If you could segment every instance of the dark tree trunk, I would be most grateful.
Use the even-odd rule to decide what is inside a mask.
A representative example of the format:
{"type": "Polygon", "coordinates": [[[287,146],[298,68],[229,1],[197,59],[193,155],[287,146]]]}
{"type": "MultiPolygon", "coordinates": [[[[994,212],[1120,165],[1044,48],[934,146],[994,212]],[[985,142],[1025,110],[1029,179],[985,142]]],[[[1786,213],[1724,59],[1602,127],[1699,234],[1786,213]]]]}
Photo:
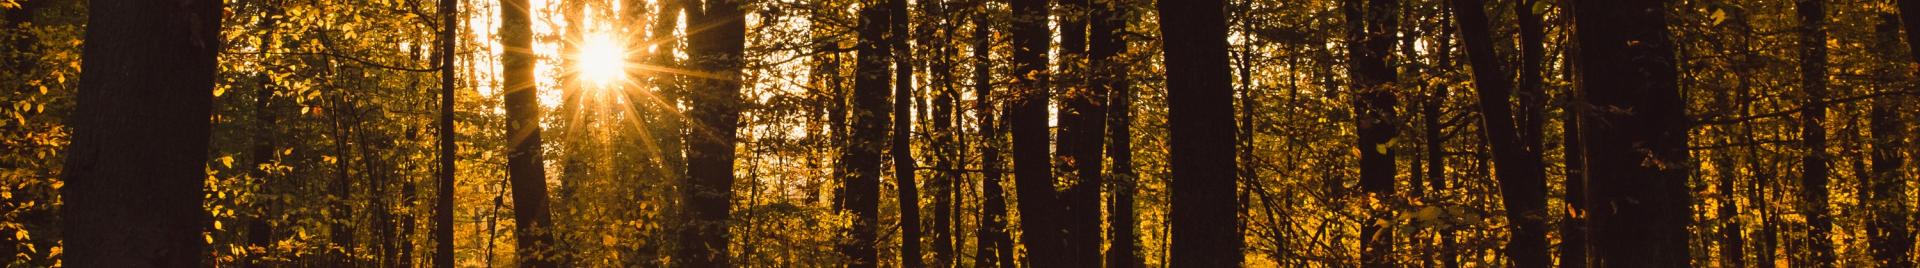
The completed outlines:
{"type": "MultiPolygon", "coordinates": [[[[1563,120],[1562,132],[1563,158],[1565,171],[1563,199],[1570,212],[1586,208],[1586,164],[1584,146],[1581,138],[1580,119],[1585,110],[1579,105],[1582,101],[1574,87],[1570,86],[1566,91],[1567,99],[1563,105],[1563,120]]],[[[1588,231],[1586,227],[1587,217],[1580,215],[1568,215],[1560,225],[1561,235],[1560,266],[1567,268],[1584,268],[1588,266],[1588,231]]],[[[1563,51],[1563,77],[1565,81],[1578,81],[1576,65],[1577,47],[1570,46],[1563,51]]]]}
{"type": "Polygon", "coordinates": [[[1172,243],[1169,263],[1178,267],[1236,267],[1242,264],[1242,240],[1237,217],[1235,159],[1236,133],[1222,130],[1235,127],[1230,71],[1228,67],[1224,3],[1220,0],[1200,0],[1186,3],[1160,2],[1158,6],[1165,47],[1170,136],[1171,206],[1169,213],[1172,243]]]}
{"type": "Polygon", "coordinates": [[[921,266],[921,232],[919,210],[919,196],[916,177],[914,172],[916,163],[910,149],[912,114],[909,106],[913,101],[913,50],[909,43],[911,28],[909,21],[911,14],[906,0],[889,0],[887,4],[892,27],[890,41],[893,48],[892,55],[895,66],[894,71],[892,132],[890,141],[890,154],[893,160],[894,175],[900,212],[901,244],[901,267],[913,268],[921,266]]]}
{"type": "Polygon", "coordinates": [[[1001,133],[995,124],[995,108],[998,101],[993,96],[991,52],[992,27],[987,19],[988,6],[978,5],[972,20],[974,26],[972,50],[973,72],[973,85],[975,93],[979,133],[981,137],[982,173],[982,214],[977,234],[975,267],[997,267],[1014,268],[1012,242],[1006,232],[1006,208],[1001,184],[1002,166],[999,149],[1002,144],[1001,133]]]}
{"type": "Polygon", "coordinates": [[[206,254],[201,232],[207,218],[202,208],[210,130],[210,118],[218,49],[223,45],[219,33],[222,5],[221,1],[101,1],[91,3],[81,63],[83,72],[75,111],[71,118],[73,133],[64,170],[62,225],[64,229],[65,265],[76,267],[198,267],[206,254]]]}
{"type": "Polygon", "coordinates": [[[1575,33],[1580,51],[1577,65],[1583,98],[1592,110],[1582,112],[1581,122],[1607,122],[1603,124],[1581,124],[1581,136],[1585,144],[1588,205],[1580,212],[1589,216],[1589,242],[1594,264],[1604,267],[1688,267],[1689,240],[1687,229],[1691,207],[1687,187],[1687,129],[1684,102],[1678,91],[1673,46],[1666,27],[1665,0],[1630,0],[1612,1],[1578,0],[1574,2],[1575,33]]]}
{"type": "MultiPolygon", "coordinates": [[[[1397,171],[1390,142],[1398,132],[1394,109],[1397,100],[1389,85],[1396,77],[1395,70],[1387,64],[1385,58],[1392,48],[1396,16],[1391,13],[1398,1],[1390,0],[1342,0],[1342,9],[1347,19],[1346,28],[1351,99],[1356,117],[1357,148],[1360,152],[1360,186],[1368,195],[1366,200],[1384,205],[1393,200],[1396,182],[1392,181],[1397,171]]],[[[1364,267],[1380,267],[1391,266],[1393,232],[1375,224],[1363,224],[1361,230],[1361,262],[1364,267]]],[[[1362,222],[1377,222],[1391,219],[1391,209],[1369,209],[1369,219],[1362,222]]]]}
{"type": "Polygon", "coordinates": [[[523,267],[555,267],[552,258],[541,253],[552,249],[553,241],[551,234],[552,223],[547,205],[547,187],[541,152],[540,108],[534,76],[537,58],[532,52],[532,34],[528,0],[501,0],[501,42],[505,49],[501,60],[503,67],[502,81],[505,86],[505,108],[507,115],[508,172],[514,208],[516,248],[518,259],[523,267]]]}
{"type": "MultiPolygon", "coordinates": [[[[1104,124],[1110,140],[1107,149],[1113,165],[1110,169],[1111,175],[1104,184],[1109,186],[1108,222],[1110,226],[1106,236],[1111,242],[1105,261],[1108,267],[1126,268],[1144,267],[1144,262],[1139,254],[1137,228],[1134,209],[1134,199],[1136,183],[1132,160],[1131,125],[1132,89],[1128,75],[1128,66],[1122,56],[1128,45],[1125,39],[1126,27],[1131,18],[1128,10],[1130,1],[1120,0],[1097,0],[1093,3],[1090,54],[1089,64],[1094,74],[1092,82],[1095,91],[1111,91],[1105,107],[1096,107],[1108,120],[1104,124]]],[[[1103,137],[1093,137],[1088,139],[1097,144],[1103,137]]],[[[1092,161],[1096,168],[1100,161],[1092,161]]],[[[1101,101],[1096,96],[1093,101],[1101,101]]]]}
{"type": "MultiPolygon", "coordinates": [[[[956,228],[955,206],[958,199],[960,173],[954,170],[959,147],[954,146],[957,132],[954,128],[959,95],[953,83],[953,48],[946,46],[932,46],[931,71],[934,77],[932,85],[936,88],[933,99],[931,146],[936,155],[936,173],[929,184],[933,197],[933,266],[939,268],[956,267],[954,255],[957,247],[955,234],[960,233],[956,228]]],[[[939,36],[929,41],[948,45],[954,40],[952,31],[958,28],[953,25],[945,1],[922,1],[923,10],[929,15],[922,31],[938,31],[939,36]]]]}
{"type": "Polygon", "coordinates": [[[742,107],[740,78],[746,31],[745,22],[740,17],[744,11],[742,3],[736,0],[707,0],[689,8],[689,24],[712,28],[690,32],[688,51],[689,58],[697,70],[720,76],[694,81],[700,89],[687,91],[690,108],[686,116],[694,121],[686,137],[686,166],[687,182],[682,189],[688,223],[681,230],[680,245],[676,259],[683,260],[686,267],[730,267],[727,241],[729,236],[728,220],[733,189],[736,131],[742,107]]]}
{"type": "MultiPolygon", "coordinates": [[[[1489,146],[1493,149],[1494,163],[1510,232],[1506,252],[1516,267],[1546,267],[1551,265],[1546,236],[1545,181],[1541,158],[1529,152],[1522,129],[1516,129],[1516,119],[1528,117],[1515,115],[1508,100],[1513,97],[1513,86],[1506,76],[1507,72],[1494,51],[1485,4],[1483,0],[1452,0],[1460,26],[1461,39],[1466,48],[1479,98],[1483,130],[1489,146]]],[[[1529,98],[1522,96],[1523,102],[1529,98]]],[[[1523,107],[1533,104],[1523,103],[1523,107]]]]}
{"type": "Polygon", "coordinates": [[[437,138],[439,152],[436,189],[437,195],[434,208],[432,238],[436,242],[432,265],[437,268],[454,268],[454,230],[453,225],[456,159],[457,144],[455,142],[457,131],[454,126],[455,92],[455,72],[453,64],[455,57],[456,32],[459,25],[457,21],[459,14],[457,0],[439,0],[439,7],[442,23],[437,42],[437,50],[434,54],[441,67],[440,71],[439,108],[440,115],[436,123],[438,131],[437,138]]]}
{"type": "Polygon", "coordinates": [[[1104,97],[1107,86],[1090,67],[1088,46],[1089,0],[1063,0],[1062,9],[1080,11],[1060,15],[1059,19],[1061,27],[1059,77],[1060,83],[1055,83],[1061,102],[1056,117],[1055,163],[1063,170],[1071,170],[1074,175],[1069,187],[1061,195],[1066,211],[1063,229],[1066,230],[1067,258],[1080,267],[1101,267],[1100,192],[1104,132],[1104,97]]]}
{"type": "MultiPolygon", "coordinates": [[[[1747,267],[1745,257],[1745,247],[1743,223],[1737,219],[1740,209],[1738,201],[1742,193],[1735,186],[1739,177],[1733,151],[1729,148],[1713,153],[1711,160],[1718,178],[1717,189],[1722,195],[1717,217],[1724,222],[1719,228],[1720,258],[1724,267],[1747,267]]],[[[1712,108],[1724,111],[1732,111],[1737,108],[1732,102],[1735,90],[1724,90],[1714,94],[1712,108]]],[[[1714,133],[1723,144],[1734,144],[1739,134],[1732,131],[1732,126],[1714,126],[1714,133]]],[[[1735,87],[1745,87],[1744,83],[1737,83],[1735,87]]]]}
{"type": "Polygon", "coordinates": [[[891,25],[889,8],[880,0],[865,0],[858,14],[859,18],[853,101],[849,114],[853,115],[852,129],[853,134],[843,151],[842,157],[849,174],[845,182],[844,203],[853,215],[851,239],[841,247],[842,254],[846,255],[849,267],[875,267],[878,261],[875,246],[877,242],[880,163],[880,153],[886,133],[888,113],[887,96],[889,90],[888,57],[891,53],[891,46],[886,39],[891,25]]]}
{"type": "MultiPolygon", "coordinates": [[[[1905,201],[1912,192],[1905,185],[1907,180],[1900,171],[1905,167],[1906,161],[1899,148],[1907,148],[1902,130],[1907,129],[1908,124],[1899,112],[1907,107],[1906,96],[1892,95],[1876,98],[1869,112],[1869,131],[1872,138],[1871,178],[1868,211],[1874,216],[1868,228],[1870,236],[1869,247],[1877,263],[1884,267],[1915,267],[1914,261],[1911,256],[1914,238],[1906,223],[1911,222],[1910,207],[1905,201]]],[[[1885,14],[1878,30],[1883,58],[1891,59],[1898,54],[1900,18],[1885,14]]],[[[1911,77],[1888,69],[1888,81],[1882,81],[1882,85],[1895,85],[1902,77],[1911,77]]],[[[1920,6],[1915,6],[1907,0],[1901,0],[1902,15],[1913,14],[1907,11],[1920,6]]],[[[1920,48],[1913,40],[1909,38],[1909,44],[1912,48],[1920,48]]],[[[1920,36],[1910,29],[1908,37],[1920,36]]],[[[1920,58],[1916,58],[1915,63],[1920,63],[1920,58]]]]}
{"type": "Polygon", "coordinates": [[[1831,238],[1832,216],[1828,211],[1828,186],[1830,179],[1825,126],[1827,86],[1826,12],[1824,0],[1796,0],[1796,11],[1800,20],[1800,57],[1801,85],[1805,96],[1800,116],[1802,145],[1807,152],[1802,159],[1801,198],[1804,213],[1807,217],[1808,231],[1806,238],[1814,265],[1824,267],[1833,266],[1835,262],[1834,249],[1831,238]]]}
{"type": "MultiPolygon", "coordinates": [[[[268,72],[262,71],[254,74],[257,83],[255,90],[253,109],[255,117],[251,149],[250,174],[253,183],[265,194],[280,194],[280,185],[271,178],[272,173],[258,167],[276,161],[279,156],[276,151],[277,142],[274,138],[276,131],[277,118],[272,106],[274,82],[268,72]]],[[[272,241],[277,240],[274,235],[274,223],[267,219],[272,215],[279,215],[278,205],[264,202],[253,208],[260,214],[246,217],[246,247],[253,248],[271,249],[272,241]]],[[[259,26],[266,31],[259,39],[259,52],[269,52],[273,51],[275,34],[280,11],[276,3],[264,3],[268,6],[259,26]]],[[[249,267],[257,267],[265,264],[261,257],[268,254],[249,254],[242,263],[249,267]]]]}
{"type": "Polygon", "coordinates": [[[1010,100],[1009,118],[1011,125],[1016,191],[1022,218],[1023,240],[1028,251],[1029,265],[1039,267],[1075,267],[1066,240],[1064,217],[1054,217],[1045,215],[1066,215],[1059,192],[1055,190],[1055,180],[1048,155],[1049,142],[1048,129],[1049,84],[1048,57],[1051,34],[1047,24],[1052,0],[1013,0],[1011,4],[1012,11],[1014,56],[1013,71],[1015,82],[1010,100]]]}
{"type": "MultiPolygon", "coordinates": [[[[1427,179],[1437,196],[1450,188],[1446,172],[1446,157],[1444,149],[1449,137],[1443,134],[1442,109],[1451,91],[1447,84],[1436,85],[1433,95],[1420,107],[1425,126],[1424,133],[1427,142],[1425,149],[1426,172],[1427,179]]],[[[1438,69],[1450,70],[1456,67],[1452,55],[1454,51],[1452,35],[1455,30],[1451,15],[1441,14],[1442,29],[1438,36],[1437,63],[1438,69]]],[[[1436,230],[1441,241],[1439,256],[1441,267],[1458,268],[1458,250],[1454,246],[1455,241],[1454,230],[1436,230]]],[[[1442,13],[1450,13],[1450,5],[1442,4],[1440,8],[1442,13]]]]}

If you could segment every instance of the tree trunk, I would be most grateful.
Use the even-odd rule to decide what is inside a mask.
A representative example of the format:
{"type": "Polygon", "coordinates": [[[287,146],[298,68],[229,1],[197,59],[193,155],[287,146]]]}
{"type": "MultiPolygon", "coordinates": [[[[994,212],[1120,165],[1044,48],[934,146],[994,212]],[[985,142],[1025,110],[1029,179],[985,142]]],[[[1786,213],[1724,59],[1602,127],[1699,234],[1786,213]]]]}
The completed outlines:
{"type": "Polygon", "coordinates": [[[1105,117],[1103,104],[1107,87],[1090,66],[1088,44],[1089,0],[1066,0],[1061,2],[1063,10],[1082,11],[1063,14],[1059,17],[1061,28],[1059,70],[1061,83],[1056,83],[1061,100],[1056,121],[1055,154],[1063,170],[1072,170],[1075,178],[1061,195],[1066,206],[1065,223],[1068,258],[1081,267],[1101,267],[1101,227],[1100,192],[1105,117]]]}
{"type": "Polygon", "coordinates": [[[1242,265],[1242,241],[1237,222],[1235,159],[1236,134],[1232,131],[1220,131],[1234,127],[1231,80],[1227,57],[1227,35],[1223,0],[1200,0],[1187,3],[1160,2],[1158,6],[1165,47],[1170,136],[1171,206],[1169,213],[1172,243],[1169,264],[1180,267],[1233,267],[1242,265]]]}
{"type": "MultiPolygon", "coordinates": [[[[271,179],[272,173],[258,167],[278,160],[277,150],[278,144],[274,138],[277,119],[272,104],[274,82],[269,72],[261,71],[254,74],[258,84],[255,90],[253,109],[255,117],[252,141],[250,168],[249,173],[253,183],[265,194],[280,194],[279,183],[271,179]]],[[[254,207],[259,214],[246,217],[246,247],[252,248],[256,247],[272,251],[272,244],[276,239],[273,233],[275,225],[268,217],[282,213],[277,204],[262,202],[254,207]]],[[[266,31],[259,39],[259,52],[272,52],[274,45],[273,37],[277,29],[279,6],[267,6],[260,27],[266,31]]],[[[266,265],[261,257],[270,253],[250,254],[243,260],[243,264],[251,268],[266,265]]],[[[266,5],[275,5],[278,3],[266,3],[266,5]]]]}
{"type": "MultiPolygon", "coordinates": [[[[1121,268],[1144,267],[1143,259],[1139,255],[1136,217],[1134,212],[1136,180],[1132,160],[1131,126],[1132,86],[1127,76],[1129,69],[1121,55],[1127,50],[1126,27],[1131,18],[1128,12],[1130,1],[1120,0],[1095,0],[1093,7],[1089,64],[1094,72],[1093,86],[1095,91],[1112,91],[1106,100],[1106,107],[1096,107],[1108,120],[1104,124],[1110,140],[1107,149],[1113,165],[1110,169],[1111,177],[1105,182],[1109,187],[1111,199],[1108,205],[1108,221],[1110,225],[1107,235],[1111,245],[1107,250],[1106,266],[1121,268]]],[[[1091,142],[1097,143],[1105,137],[1090,137],[1091,142]]],[[[1100,161],[1092,161],[1096,168],[1100,161]]],[[[1097,96],[1093,101],[1100,101],[1097,96]]],[[[1098,175],[1097,169],[1093,174],[1098,175]]]]}
{"type": "Polygon", "coordinates": [[[841,247],[842,254],[847,255],[849,267],[876,267],[878,259],[875,247],[877,242],[880,162],[880,153],[886,133],[888,116],[887,101],[889,75],[887,71],[888,57],[891,53],[891,46],[886,40],[890,27],[890,10],[882,0],[866,0],[859,11],[856,74],[852,104],[849,114],[853,115],[852,136],[843,150],[843,158],[850,177],[846,178],[845,205],[852,211],[853,217],[851,239],[841,247]]]}
{"type": "Polygon", "coordinates": [[[698,31],[690,32],[688,54],[698,71],[720,76],[695,81],[702,88],[687,92],[690,108],[686,116],[695,121],[686,137],[687,183],[681,192],[688,208],[684,216],[688,218],[688,225],[681,230],[681,241],[677,259],[685,260],[688,267],[730,267],[727,241],[729,236],[728,221],[733,191],[736,132],[742,107],[740,78],[746,31],[742,3],[736,0],[707,0],[689,8],[689,24],[713,27],[698,31]]]}
{"type": "Polygon", "coordinates": [[[507,115],[508,172],[514,208],[516,248],[518,259],[523,267],[556,267],[552,259],[540,253],[552,249],[553,239],[550,232],[552,225],[547,205],[547,185],[541,150],[540,108],[534,74],[537,58],[532,52],[532,34],[528,0],[501,0],[501,41],[505,49],[501,59],[503,67],[502,81],[505,86],[505,108],[507,115]]]}
{"type": "MultiPolygon", "coordinates": [[[[956,225],[955,206],[958,195],[960,172],[954,172],[958,148],[955,144],[955,115],[959,95],[953,84],[951,47],[946,46],[932,46],[931,71],[936,91],[933,98],[932,131],[928,133],[933,139],[931,146],[936,155],[936,173],[929,184],[933,197],[933,266],[939,268],[955,267],[954,254],[957,247],[955,243],[956,225]]],[[[922,30],[929,31],[939,29],[940,37],[929,41],[941,44],[949,44],[954,41],[952,31],[957,28],[947,19],[950,15],[944,1],[921,1],[922,9],[928,14],[922,30]]]]}
{"type": "MultiPolygon", "coordinates": [[[[1485,4],[1483,0],[1452,0],[1455,13],[1461,27],[1460,32],[1473,72],[1474,83],[1478,90],[1483,132],[1494,154],[1495,174],[1499,184],[1510,232],[1506,252],[1516,267],[1546,267],[1551,265],[1546,238],[1546,220],[1544,171],[1540,158],[1534,153],[1530,153],[1522,130],[1516,129],[1517,118],[1524,120],[1529,116],[1515,115],[1508,100],[1513,97],[1513,86],[1507,78],[1505,69],[1494,51],[1485,4]]],[[[1533,104],[1522,103],[1523,108],[1533,104]]],[[[1523,103],[1529,98],[1522,96],[1523,103]]]]}
{"type": "MultiPolygon", "coordinates": [[[[1450,94],[1449,85],[1441,84],[1436,86],[1433,94],[1422,107],[1421,115],[1425,125],[1426,147],[1426,180],[1432,185],[1433,191],[1437,197],[1449,188],[1446,171],[1446,157],[1444,149],[1449,137],[1443,134],[1445,127],[1442,121],[1442,108],[1450,94]]],[[[1442,14],[1440,18],[1441,22],[1441,33],[1437,35],[1438,45],[1437,69],[1450,70],[1456,67],[1452,55],[1454,51],[1452,35],[1455,29],[1450,15],[1442,14]]],[[[1441,267],[1458,268],[1458,250],[1454,246],[1454,230],[1441,229],[1436,231],[1441,241],[1439,256],[1441,267]]],[[[1450,5],[1442,4],[1440,8],[1443,13],[1450,13],[1450,5]]]]}
{"type": "Polygon", "coordinates": [[[1829,267],[1835,264],[1834,247],[1831,237],[1832,216],[1828,211],[1828,186],[1830,179],[1825,126],[1827,86],[1826,12],[1824,0],[1796,0],[1796,12],[1800,20],[1800,49],[1801,85],[1805,96],[1800,116],[1802,145],[1807,152],[1802,159],[1803,168],[1801,190],[1803,211],[1807,218],[1808,229],[1807,240],[1812,260],[1817,266],[1829,267]]]}
{"type": "MultiPolygon", "coordinates": [[[[1868,212],[1874,216],[1868,228],[1870,236],[1869,247],[1877,264],[1884,267],[1915,267],[1911,252],[1915,239],[1907,225],[1910,221],[1910,207],[1905,201],[1911,193],[1901,170],[1905,168],[1906,160],[1900,150],[1906,148],[1905,135],[1901,131],[1908,128],[1908,124],[1899,112],[1907,107],[1906,97],[1898,95],[1882,96],[1875,100],[1869,111],[1869,131],[1872,139],[1871,166],[1872,178],[1869,183],[1868,212]]],[[[1887,13],[1878,31],[1883,58],[1890,59],[1899,54],[1900,18],[1887,13]]],[[[1897,85],[1901,78],[1912,77],[1905,74],[1897,73],[1899,69],[1889,68],[1884,74],[1888,79],[1881,81],[1880,85],[1897,85]]],[[[1904,16],[1910,8],[1920,8],[1902,0],[1900,4],[1904,16]]],[[[1919,47],[1909,38],[1909,45],[1915,48],[1919,47]]],[[[1909,37],[1920,35],[1909,30],[1909,37]]],[[[1920,63],[1920,58],[1916,58],[1916,63],[1920,63]]]]}
{"type": "Polygon", "coordinates": [[[921,234],[919,210],[919,196],[916,177],[914,172],[916,163],[910,149],[912,113],[909,105],[913,102],[913,50],[909,43],[911,28],[909,21],[911,14],[906,0],[889,0],[887,4],[892,26],[890,42],[893,47],[894,79],[892,106],[893,110],[890,154],[893,160],[900,213],[901,243],[901,267],[913,268],[921,266],[921,234]]]}
{"type": "Polygon", "coordinates": [[[979,132],[981,136],[982,174],[982,213],[977,235],[975,267],[996,267],[1011,268],[1015,266],[1011,239],[1006,233],[1006,208],[1001,184],[1002,166],[999,149],[1002,145],[1001,134],[995,124],[995,107],[998,102],[993,96],[991,52],[992,27],[987,19],[987,5],[978,5],[972,20],[974,26],[972,50],[973,74],[979,132]]]}
{"type": "Polygon", "coordinates": [[[1052,35],[1048,25],[1052,0],[1013,0],[1011,4],[1012,11],[1014,56],[1013,71],[1015,82],[1009,112],[1011,126],[1017,200],[1022,217],[1022,239],[1028,251],[1030,265],[1040,267],[1076,267],[1066,242],[1067,234],[1063,232],[1068,224],[1062,218],[1048,215],[1066,215],[1059,192],[1055,190],[1055,181],[1049,157],[1048,110],[1050,96],[1048,63],[1049,45],[1052,35]]]}
{"type": "Polygon", "coordinates": [[[77,267],[138,267],[142,266],[197,267],[206,255],[201,229],[207,218],[202,208],[208,153],[212,99],[220,37],[222,3],[218,1],[100,1],[91,4],[81,62],[83,71],[75,112],[71,118],[73,132],[65,167],[61,226],[65,226],[65,265],[77,267]]]}
{"type": "Polygon", "coordinates": [[[1594,264],[1604,267],[1688,267],[1689,239],[1687,228],[1691,208],[1687,188],[1687,129],[1684,102],[1678,91],[1673,44],[1668,39],[1664,0],[1637,0],[1611,1],[1577,0],[1574,4],[1575,33],[1580,51],[1577,65],[1583,98],[1594,109],[1582,112],[1581,122],[1608,122],[1604,124],[1582,124],[1580,134],[1585,144],[1587,206],[1580,212],[1589,216],[1589,242],[1594,264]]]}
{"type": "Polygon", "coordinates": [[[439,13],[443,19],[438,38],[437,50],[434,55],[441,66],[440,72],[439,109],[440,115],[436,123],[438,128],[437,139],[439,149],[436,192],[437,196],[434,207],[432,239],[436,242],[432,265],[437,268],[449,268],[454,267],[453,225],[456,159],[457,144],[455,142],[457,131],[454,126],[455,90],[455,72],[453,64],[459,13],[458,6],[459,0],[439,0],[439,13]]]}
{"type": "MultiPolygon", "coordinates": [[[[1350,89],[1356,117],[1357,148],[1360,152],[1360,186],[1369,196],[1363,200],[1384,206],[1393,200],[1395,185],[1393,179],[1397,171],[1390,142],[1396,135],[1395,95],[1389,85],[1396,77],[1395,70],[1386,63],[1385,55],[1391,52],[1395,21],[1392,11],[1397,0],[1342,0],[1342,9],[1346,17],[1348,68],[1352,82],[1350,89]]],[[[1391,266],[1393,233],[1376,224],[1361,224],[1361,259],[1363,267],[1380,267],[1391,266]]],[[[1369,219],[1361,222],[1370,223],[1391,220],[1392,210],[1368,208],[1369,219]]]]}

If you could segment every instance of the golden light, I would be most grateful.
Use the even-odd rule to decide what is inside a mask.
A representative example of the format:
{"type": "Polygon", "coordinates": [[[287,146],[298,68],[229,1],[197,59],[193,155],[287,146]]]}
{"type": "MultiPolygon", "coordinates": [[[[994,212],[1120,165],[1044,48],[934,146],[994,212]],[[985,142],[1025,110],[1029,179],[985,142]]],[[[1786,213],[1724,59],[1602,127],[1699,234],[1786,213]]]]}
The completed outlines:
{"type": "Polygon", "coordinates": [[[593,85],[602,86],[609,86],[626,79],[625,62],[626,55],[623,46],[605,34],[596,34],[587,38],[583,42],[576,58],[577,68],[581,79],[593,85]]]}

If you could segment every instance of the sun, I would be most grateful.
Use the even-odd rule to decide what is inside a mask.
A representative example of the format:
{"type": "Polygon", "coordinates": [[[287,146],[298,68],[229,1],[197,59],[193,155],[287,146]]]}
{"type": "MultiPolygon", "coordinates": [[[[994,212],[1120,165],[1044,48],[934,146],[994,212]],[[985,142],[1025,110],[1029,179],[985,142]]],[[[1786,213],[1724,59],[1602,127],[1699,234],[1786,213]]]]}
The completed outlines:
{"type": "Polygon", "coordinates": [[[626,79],[625,62],[626,55],[623,47],[611,37],[604,35],[595,35],[584,40],[580,49],[575,56],[579,74],[584,81],[601,86],[607,86],[626,79]]]}

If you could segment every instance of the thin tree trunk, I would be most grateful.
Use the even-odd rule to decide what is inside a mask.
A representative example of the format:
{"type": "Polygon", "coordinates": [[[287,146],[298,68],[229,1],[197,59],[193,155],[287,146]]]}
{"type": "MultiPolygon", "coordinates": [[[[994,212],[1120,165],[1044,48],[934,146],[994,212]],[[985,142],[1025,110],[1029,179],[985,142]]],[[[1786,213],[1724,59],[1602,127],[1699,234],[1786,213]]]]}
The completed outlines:
{"type": "MultiPolygon", "coordinates": [[[[258,167],[277,160],[279,156],[275,150],[278,146],[274,137],[277,119],[272,106],[274,80],[268,72],[261,71],[255,74],[257,85],[253,107],[255,115],[251,152],[250,175],[254,184],[259,185],[258,189],[267,194],[278,194],[280,190],[276,181],[271,179],[272,173],[258,167]]],[[[246,237],[246,247],[251,248],[256,247],[272,251],[271,243],[275,240],[273,223],[267,219],[270,215],[279,215],[278,205],[263,202],[255,208],[261,215],[248,216],[245,220],[247,228],[246,237]]],[[[259,52],[271,52],[274,46],[273,37],[277,26],[279,10],[277,3],[265,3],[268,11],[264,12],[260,28],[265,29],[265,33],[259,39],[259,52]]],[[[258,267],[264,264],[261,257],[270,253],[249,254],[242,263],[249,267],[258,267]]]]}
{"type": "Polygon", "coordinates": [[[1800,49],[1801,85],[1805,96],[1800,117],[1802,145],[1807,152],[1802,159],[1803,169],[1801,190],[1803,211],[1807,218],[1808,229],[1807,238],[1812,260],[1817,266],[1830,267],[1835,264],[1834,247],[1831,237],[1832,216],[1828,211],[1828,186],[1830,178],[1825,127],[1827,86],[1826,12],[1824,0],[1796,0],[1796,12],[1800,20],[1800,49]]]}
{"type": "Polygon", "coordinates": [[[856,74],[853,95],[854,99],[849,113],[853,115],[852,136],[843,150],[842,158],[849,172],[845,182],[845,204],[853,215],[851,239],[840,247],[850,267],[876,267],[878,259],[875,248],[877,241],[880,163],[880,154],[887,128],[887,97],[889,77],[887,71],[888,57],[891,53],[891,46],[886,39],[891,25],[889,17],[891,12],[882,0],[866,0],[859,11],[856,74]]]}
{"type": "MultiPolygon", "coordinates": [[[[1095,71],[1094,85],[1098,91],[1112,91],[1102,112],[1107,115],[1106,130],[1110,138],[1107,149],[1113,165],[1110,169],[1111,175],[1106,183],[1111,200],[1107,207],[1109,229],[1107,235],[1112,245],[1108,248],[1106,262],[1108,267],[1126,268],[1145,267],[1139,251],[1134,199],[1136,183],[1132,160],[1131,126],[1132,88],[1128,74],[1129,69],[1122,56],[1128,45],[1124,36],[1132,14],[1128,12],[1130,1],[1122,0],[1097,0],[1093,2],[1089,66],[1095,71]]],[[[1097,143],[1101,138],[1092,138],[1097,143]]]]}
{"type": "MultiPolygon", "coordinates": [[[[1495,55],[1484,0],[1452,0],[1456,15],[1459,21],[1461,38],[1466,47],[1479,97],[1482,125],[1488,145],[1493,149],[1494,163],[1510,232],[1506,253],[1516,267],[1548,267],[1552,262],[1547,250],[1546,232],[1545,181],[1541,159],[1529,152],[1523,132],[1528,131],[1516,129],[1516,124],[1527,125],[1515,119],[1529,116],[1514,114],[1508,101],[1514,95],[1513,86],[1506,76],[1505,68],[1495,55]]],[[[1529,98],[1522,96],[1523,102],[1529,98]]],[[[1523,103],[1523,107],[1533,104],[1523,103]]]]}
{"type": "Polygon", "coordinates": [[[64,264],[75,267],[137,267],[141,266],[196,267],[206,255],[201,230],[207,218],[202,208],[212,109],[212,97],[220,40],[221,1],[98,1],[88,7],[89,16],[81,62],[83,71],[76,108],[71,120],[73,131],[65,166],[61,226],[65,227],[64,264]]]}
{"type": "Polygon", "coordinates": [[[1227,56],[1228,45],[1223,0],[1200,0],[1187,3],[1160,2],[1158,6],[1165,47],[1168,93],[1171,171],[1171,209],[1169,213],[1172,243],[1169,264],[1180,267],[1233,267],[1242,265],[1243,243],[1236,215],[1240,204],[1236,203],[1235,147],[1238,139],[1233,131],[1219,131],[1234,127],[1233,94],[1227,56]]]}
{"type": "Polygon", "coordinates": [[[1632,0],[1612,1],[1576,0],[1574,4],[1575,33],[1580,51],[1577,65],[1583,98],[1594,110],[1582,112],[1581,122],[1607,122],[1580,125],[1582,138],[1585,143],[1588,205],[1580,212],[1589,216],[1590,231],[1589,242],[1595,264],[1604,267],[1687,267],[1689,253],[1687,225],[1691,209],[1686,184],[1688,156],[1684,102],[1678,91],[1672,43],[1668,38],[1664,0],[1632,0]]]}
{"type": "Polygon", "coordinates": [[[436,242],[432,265],[437,268],[450,268],[454,266],[453,219],[455,202],[454,198],[457,150],[455,139],[457,132],[454,126],[455,86],[454,57],[458,15],[458,0],[439,0],[439,12],[442,18],[435,56],[440,65],[439,116],[437,121],[438,167],[436,177],[436,202],[434,207],[432,239],[436,242]]]}
{"type": "MultiPolygon", "coordinates": [[[[1449,137],[1443,134],[1445,127],[1441,119],[1443,106],[1450,93],[1449,85],[1442,84],[1436,86],[1433,94],[1422,108],[1422,116],[1425,123],[1426,148],[1426,180],[1430,182],[1435,196],[1444,196],[1445,191],[1450,188],[1447,180],[1445,146],[1449,137]]],[[[1456,67],[1452,58],[1454,50],[1452,35],[1455,29],[1452,20],[1453,16],[1443,13],[1451,13],[1451,5],[1441,4],[1441,33],[1436,35],[1438,40],[1437,61],[1438,69],[1450,70],[1456,67]]],[[[1437,230],[1441,245],[1439,256],[1442,267],[1454,268],[1458,267],[1458,251],[1455,247],[1455,230],[1441,229],[1437,230]]]]}
{"type": "Polygon", "coordinates": [[[921,234],[919,210],[919,196],[916,177],[914,172],[916,163],[910,149],[912,113],[909,105],[913,102],[913,50],[909,43],[912,29],[909,23],[911,16],[906,0],[888,0],[890,16],[892,54],[895,67],[892,105],[893,109],[890,154],[893,160],[900,213],[901,243],[901,267],[913,268],[921,266],[921,234]]]}
{"type": "MultiPolygon", "coordinates": [[[[932,46],[931,71],[934,77],[932,85],[936,88],[933,99],[933,129],[929,134],[933,140],[931,146],[936,155],[936,173],[929,185],[934,198],[933,245],[933,266],[937,268],[947,268],[956,266],[954,257],[956,246],[955,204],[957,200],[959,173],[954,171],[958,146],[954,146],[956,110],[959,95],[953,85],[952,61],[951,48],[947,46],[932,46]]],[[[953,42],[952,27],[945,1],[922,1],[922,6],[930,22],[925,23],[922,30],[931,31],[938,29],[939,36],[929,41],[944,44],[953,42]]]]}

